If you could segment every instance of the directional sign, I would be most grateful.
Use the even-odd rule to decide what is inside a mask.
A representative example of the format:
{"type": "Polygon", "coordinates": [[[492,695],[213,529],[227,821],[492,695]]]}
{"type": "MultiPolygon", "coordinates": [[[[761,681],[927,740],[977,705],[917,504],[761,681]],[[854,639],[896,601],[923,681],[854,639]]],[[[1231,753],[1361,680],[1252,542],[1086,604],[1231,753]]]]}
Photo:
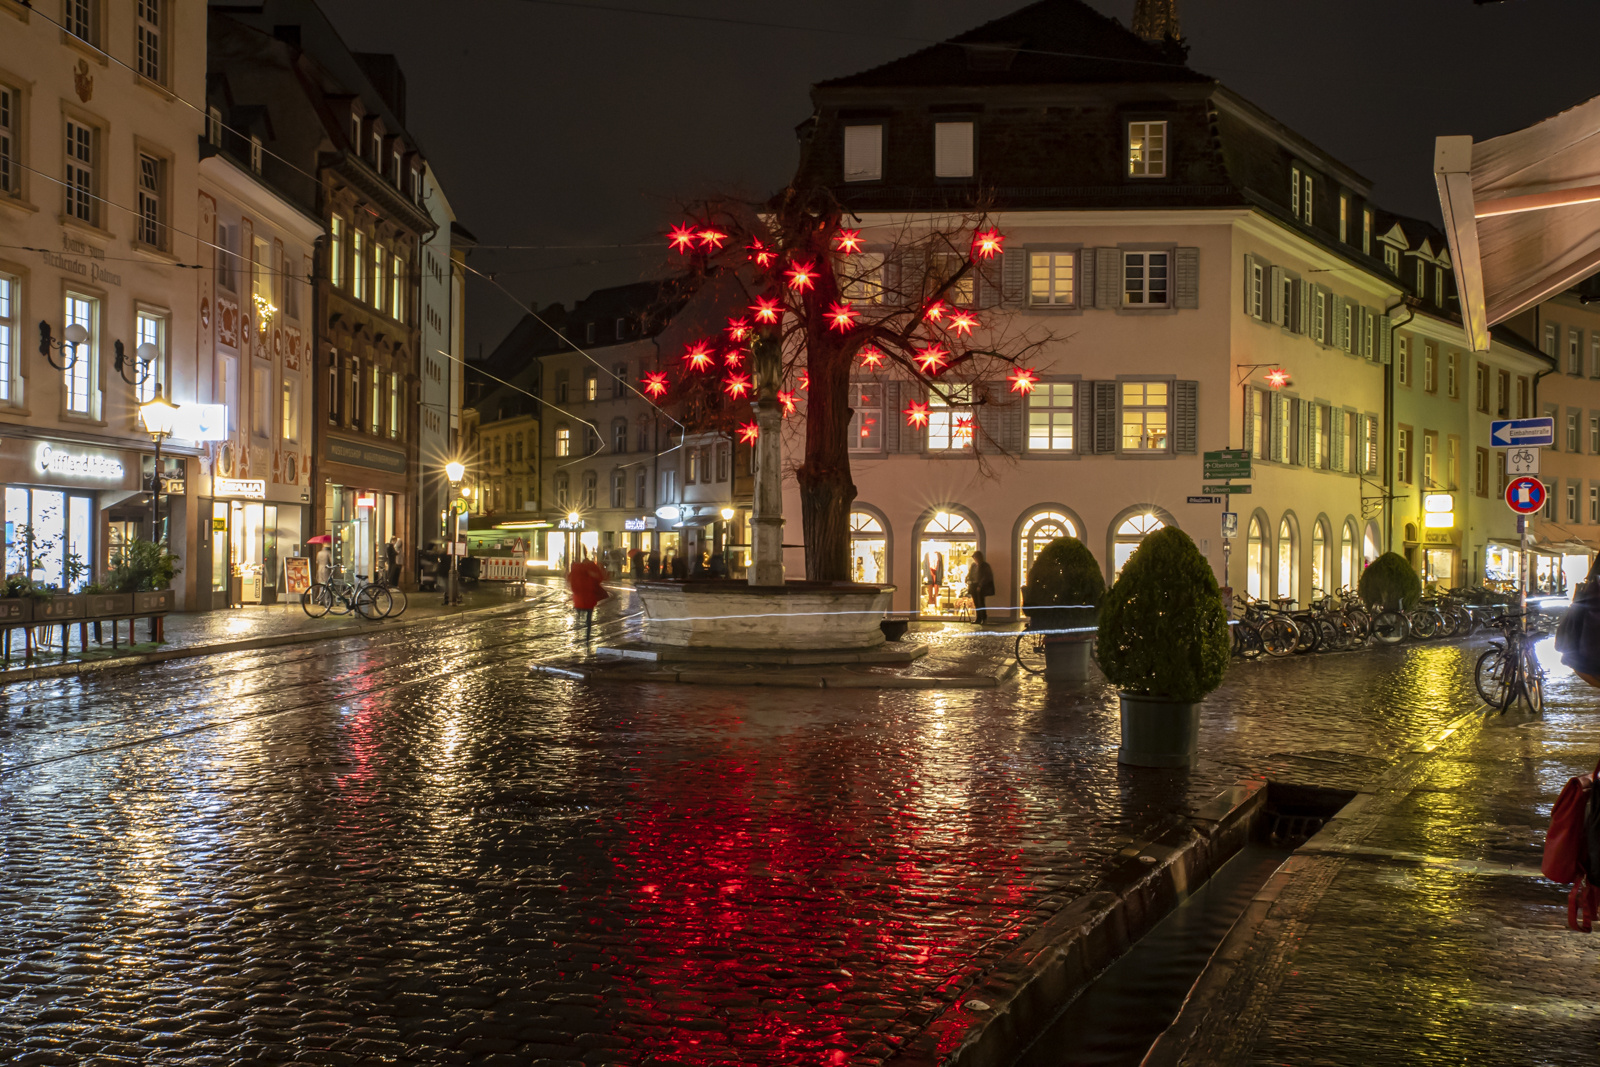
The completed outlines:
{"type": "Polygon", "coordinates": [[[1249,494],[1252,486],[1246,485],[1238,485],[1218,484],[1216,485],[1203,485],[1202,492],[1206,494],[1234,495],[1249,494]]]}
{"type": "Polygon", "coordinates": [[[1554,445],[1554,419],[1550,417],[1509,420],[1494,420],[1491,424],[1491,444],[1497,447],[1525,446],[1530,447],[1545,447],[1554,445]]]}
{"type": "Polygon", "coordinates": [[[1506,449],[1506,468],[1507,474],[1514,476],[1538,474],[1540,467],[1539,460],[1541,449],[1534,447],[1520,446],[1506,449]]]}
{"type": "Polygon", "coordinates": [[[1506,489],[1505,498],[1508,505],[1514,512],[1523,515],[1535,513],[1544,506],[1546,499],[1546,489],[1539,479],[1532,477],[1520,477],[1510,481],[1506,489]]]}
{"type": "Polygon", "coordinates": [[[1186,503],[1193,504],[1220,504],[1224,502],[1224,498],[1220,496],[1214,496],[1207,495],[1203,496],[1189,496],[1186,503]]]}
{"type": "Polygon", "coordinates": [[[1203,453],[1203,478],[1251,478],[1251,458],[1249,452],[1242,450],[1222,450],[1203,453]]]}

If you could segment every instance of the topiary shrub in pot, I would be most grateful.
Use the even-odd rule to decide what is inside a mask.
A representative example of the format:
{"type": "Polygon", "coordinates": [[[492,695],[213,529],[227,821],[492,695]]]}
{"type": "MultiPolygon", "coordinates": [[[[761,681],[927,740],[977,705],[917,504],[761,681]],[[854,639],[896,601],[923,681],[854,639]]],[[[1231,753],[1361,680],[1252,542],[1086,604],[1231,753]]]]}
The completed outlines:
{"type": "MultiPolygon", "coordinates": [[[[1095,627],[1099,608],[1105,593],[1105,585],[1100,566],[1086,546],[1077,538],[1063,537],[1052,540],[1038,555],[1029,570],[1023,591],[1023,609],[1028,618],[1028,628],[1038,630],[1065,630],[1095,627]]],[[[1088,678],[1089,645],[1094,633],[1087,631],[1076,634],[1047,635],[1044,639],[1045,675],[1047,679],[1081,681],[1088,678]]]]}
{"type": "Polygon", "coordinates": [[[1362,573],[1358,582],[1358,594],[1363,602],[1375,611],[1388,610],[1403,610],[1414,606],[1421,593],[1421,580],[1408,560],[1402,555],[1392,552],[1386,552],[1375,559],[1362,573]]]}
{"type": "Polygon", "coordinates": [[[1121,730],[1118,762],[1139,766],[1178,767],[1192,765],[1198,743],[1198,702],[1220,685],[1229,662],[1230,648],[1226,614],[1213,570],[1188,535],[1175,527],[1166,527],[1143,539],[1103,601],[1098,632],[1097,661],[1109,681],[1120,690],[1121,730]]]}

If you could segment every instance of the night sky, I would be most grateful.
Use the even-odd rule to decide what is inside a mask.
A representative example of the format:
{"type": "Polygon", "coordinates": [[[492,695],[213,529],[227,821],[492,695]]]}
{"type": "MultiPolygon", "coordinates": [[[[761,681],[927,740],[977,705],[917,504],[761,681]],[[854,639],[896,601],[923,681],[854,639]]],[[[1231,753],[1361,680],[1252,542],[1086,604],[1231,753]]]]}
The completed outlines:
{"type": "MultiPolygon", "coordinates": [[[[660,238],[680,201],[713,192],[764,194],[782,185],[796,161],[794,126],[808,117],[810,83],[877,65],[1022,6],[1020,0],[820,0],[790,6],[719,0],[451,0],[320,0],[352,49],[397,53],[408,78],[410,128],[438,172],[460,221],[486,245],[540,245],[540,250],[475,251],[468,261],[533,303],[569,302],[595,288],[657,275],[666,269],[660,238]],[[815,28],[725,24],[680,15],[815,28]],[[617,7],[670,12],[675,17],[621,12],[617,7]]],[[[1600,4],[1593,0],[1517,0],[1480,6],[1468,0],[1181,0],[1191,66],[1218,78],[1374,181],[1376,200],[1395,211],[1437,218],[1431,171],[1432,138],[1443,133],[1488,137],[1531,123],[1599,93],[1600,4]]],[[[479,282],[468,291],[468,350],[490,350],[522,313],[506,296],[479,282]]],[[[1091,0],[1093,6],[1128,23],[1135,0],[1091,0]]]]}

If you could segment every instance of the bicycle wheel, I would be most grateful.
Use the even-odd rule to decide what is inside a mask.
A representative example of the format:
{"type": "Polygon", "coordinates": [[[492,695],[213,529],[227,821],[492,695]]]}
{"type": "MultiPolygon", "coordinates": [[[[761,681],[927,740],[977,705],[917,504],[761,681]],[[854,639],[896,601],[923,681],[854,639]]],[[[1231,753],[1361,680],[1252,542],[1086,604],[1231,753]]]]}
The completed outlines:
{"type": "Polygon", "coordinates": [[[1521,682],[1521,694],[1531,713],[1535,715],[1543,714],[1543,672],[1537,661],[1533,645],[1531,643],[1525,648],[1520,666],[1521,682]]]}
{"type": "Polygon", "coordinates": [[[368,586],[363,588],[355,599],[354,610],[369,621],[378,621],[386,617],[393,605],[392,597],[388,590],[380,586],[368,586]]]}
{"type": "Polygon", "coordinates": [[[1297,654],[1305,654],[1315,651],[1318,645],[1318,632],[1311,620],[1302,617],[1290,620],[1297,630],[1297,639],[1294,651],[1297,654]]]}
{"type": "Polygon", "coordinates": [[[1043,635],[1036,632],[1025,631],[1018,635],[1015,645],[1015,654],[1019,667],[1033,674],[1042,674],[1045,668],[1045,662],[1043,646],[1043,635]]]}
{"type": "Polygon", "coordinates": [[[313,583],[302,597],[301,605],[305,613],[312,618],[321,618],[327,614],[336,599],[328,586],[322,583],[313,583]]]}
{"type": "Polygon", "coordinates": [[[1503,646],[1495,645],[1481,654],[1477,662],[1474,675],[1475,685],[1479,696],[1491,707],[1503,710],[1511,699],[1510,673],[1507,669],[1509,662],[1503,646]]]}
{"type": "Polygon", "coordinates": [[[1240,651],[1242,656],[1247,659],[1252,660],[1259,658],[1265,651],[1260,637],[1259,628],[1253,623],[1243,622],[1236,629],[1240,636],[1240,651]]]}
{"type": "Polygon", "coordinates": [[[1372,635],[1379,643],[1389,645],[1397,644],[1405,638],[1409,632],[1406,617],[1398,611],[1386,610],[1378,614],[1372,621],[1372,635]]]}
{"type": "Polygon", "coordinates": [[[1367,612],[1358,608],[1345,609],[1344,618],[1350,631],[1352,644],[1363,645],[1371,635],[1372,624],[1371,619],[1367,612]]]}
{"type": "Polygon", "coordinates": [[[1420,640],[1426,640],[1438,635],[1441,627],[1442,622],[1436,613],[1427,609],[1421,609],[1411,613],[1408,617],[1412,636],[1420,640]]]}
{"type": "Polygon", "coordinates": [[[388,588],[392,601],[391,606],[386,617],[395,618],[403,615],[408,606],[408,598],[404,591],[397,586],[388,588]]]}
{"type": "Polygon", "coordinates": [[[1280,616],[1264,619],[1259,628],[1258,633],[1264,651],[1269,655],[1281,658],[1293,654],[1299,642],[1299,632],[1291,621],[1280,616]]]}
{"type": "Polygon", "coordinates": [[[1316,647],[1317,652],[1333,651],[1342,649],[1343,629],[1335,624],[1333,620],[1326,618],[1319,618],[1314,620],[1313,627],[1317,636],[1316,647]]]}

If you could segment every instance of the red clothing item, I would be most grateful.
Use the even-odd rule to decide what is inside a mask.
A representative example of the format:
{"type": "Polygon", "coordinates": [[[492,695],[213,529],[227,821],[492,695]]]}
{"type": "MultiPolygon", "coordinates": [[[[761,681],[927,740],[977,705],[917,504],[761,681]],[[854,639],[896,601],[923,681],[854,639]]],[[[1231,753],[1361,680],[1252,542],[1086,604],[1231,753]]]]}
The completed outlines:
{"type": "Polygon", "coordinates": [[[591,610],[610,595],[603,587],[603,582],[606,576],[598,564],[591,560],[583,560],[573,565],[567,576],[567,581],[573,597],[574,608],[578,610],[591,610]]]}

